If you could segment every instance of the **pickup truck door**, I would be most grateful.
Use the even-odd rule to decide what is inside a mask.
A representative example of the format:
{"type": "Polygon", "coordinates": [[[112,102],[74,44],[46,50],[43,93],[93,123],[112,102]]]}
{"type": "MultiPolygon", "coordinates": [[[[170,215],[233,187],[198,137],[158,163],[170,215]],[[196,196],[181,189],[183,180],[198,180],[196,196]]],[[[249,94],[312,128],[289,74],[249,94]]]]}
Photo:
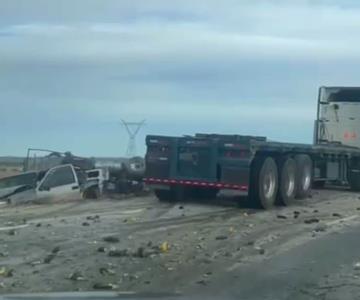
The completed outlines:
{"type": "Polygon", "coordinates": [[[43,179],[40,183],[37,188],[37,199],[42,200],[53,200],[57,201],[66,200],[77,200],[81,199],[81,195],[80,188],[76,172],[72,165],[62,165],[53,168],[49,170],[43,179]]]}

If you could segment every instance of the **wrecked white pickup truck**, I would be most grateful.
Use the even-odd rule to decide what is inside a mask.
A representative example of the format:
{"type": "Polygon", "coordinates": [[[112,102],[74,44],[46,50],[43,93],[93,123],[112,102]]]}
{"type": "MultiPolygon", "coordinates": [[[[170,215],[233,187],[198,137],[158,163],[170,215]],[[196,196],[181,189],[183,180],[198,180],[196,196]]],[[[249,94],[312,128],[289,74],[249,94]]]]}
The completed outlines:
{"type": "Polygon", "coordinates": [[[5,201],[10,204],[17,204],[31,202],[47,202],[58,201],[77,200],[87,198],[98,198],[100,195],[99,183],[87,179],[87,175],[84,171],[69,164],[54,167],[45,172],[29,172],[1,179],[0,180],[0,201],[5,201]]]}

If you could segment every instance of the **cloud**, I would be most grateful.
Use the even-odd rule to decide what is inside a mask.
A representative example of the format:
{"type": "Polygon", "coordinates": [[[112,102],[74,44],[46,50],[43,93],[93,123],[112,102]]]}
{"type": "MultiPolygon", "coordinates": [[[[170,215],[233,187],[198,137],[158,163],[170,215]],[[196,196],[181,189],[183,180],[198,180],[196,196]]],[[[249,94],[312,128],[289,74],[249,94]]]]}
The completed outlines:
{"type": "Polygon", "coordinates": [[[319,85],[352,85],[358,82],[360,62],[360,43],[357,38],[360,21],[360,7],[356,1],[222,1],[157,0],[147,1],[60,1],[56,2],[4,0],[0,5],[0,102],[11,112],[4,117],[0,134],[8,138],[8,149],[23,147],[20,142],[47,145],[46,133],[52,133],[52,147],[71,141],[71,146],[82,151],[73,134],[74,127],[89,144],[90,137],[99,141],[93,151],[114,155],[104,137],[121,136],[116,125],[120,118],[135,120],[148,119],[147,133],[178,134],[205,131],[238,132],[265,135],[285,140],[311,141],[312,123],[315,114],[317,89],[319,85]],[[15,139],[8,134],[16,136],[32,127],[22,139],[15,139]]]}

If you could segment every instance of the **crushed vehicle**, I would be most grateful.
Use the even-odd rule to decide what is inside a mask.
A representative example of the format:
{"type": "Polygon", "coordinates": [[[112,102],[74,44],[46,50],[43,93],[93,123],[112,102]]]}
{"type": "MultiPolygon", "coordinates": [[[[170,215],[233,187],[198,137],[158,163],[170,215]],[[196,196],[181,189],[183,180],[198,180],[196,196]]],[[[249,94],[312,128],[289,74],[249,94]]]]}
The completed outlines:
{"type": "Polygon", "coordinates": [[[135,193],[144,190],[143,178],[145,171],[145,163],[144,158],[140,157],[135,157],[127,159],[95,159],[95,166],[97,169],[108,170],[107,176],[109,180],[104,181],[103,188],[104,191],[110,193],[123,193],[121,194],[135,193]]]}
{"type": "Polygon", "coordinates": [[[28,148],[27,155],[25,159],[23,168],[24,172],[31,171],[43,171],[59,165],[70,164],[81,169],[86,170],[94,169],[95,165],[93,159],[76,156],[69,152],[61,152],[52,150],[44,149],[32,148],[28,148]],[[39,153],[48,153],[47,155],[39,157],[40,156],[35,155],[39,153]]]}
{"type": "Polygon", "coordinates": [[[94,181],[88,181],[86,174],[84,171],[70,164],[56,166],[48,170],[43,176],[36,172],[31,172],[18,175],[11,178],[5,178],[0,181],[0,200],[6,201],[10,204],[17,204],[31,202],[50,202],[55,200],[57,201],[78,200],[84,198],[98,198],[100,194],[98,182],[94,181]],[[23,176],[27,174],[27,178],[23,176]]]}
{"type": "Polygon", "coordinates": [[[62,152],[44,149],[29,148],[27,152],[27,156],[24,163],[24,171],[34,170],[39,171],[47,170],[52,167],[63,164],[70,164],[83,170],[87,173],[88,179],[93,182],[98,181],[100,194],[107,193],[116,193],[127,194],[144,190],[143,177],[145,170],[145,163],[144,158],[140,157],[126,158],[86,158],[73,155],[71,152],[62,152]],[[48,153],[46,156],[40,157],[35,156],[37,152],[48,153]]]}
{"type": "Polygon", "coordinates": [[[31,172],[27,172],[17,175],[6,177],[0,179],[0,199],[4,199],[5,198],[24,191],[27,190],[35,188],[38,180],[38,173],[34,171],[29,171],[31,172]]]}

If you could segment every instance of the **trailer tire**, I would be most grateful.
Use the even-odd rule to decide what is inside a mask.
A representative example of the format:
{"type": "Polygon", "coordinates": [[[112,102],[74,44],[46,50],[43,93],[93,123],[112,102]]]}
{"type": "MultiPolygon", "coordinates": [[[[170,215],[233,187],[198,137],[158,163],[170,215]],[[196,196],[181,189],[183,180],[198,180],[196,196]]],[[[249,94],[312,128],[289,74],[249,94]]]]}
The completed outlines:
{"type": "Polygon", "coordinates": [[[170,202],[175,200],[175,196],[172,190],[155,190],[154,192],[159,201],[164,202],[170,202]]]}
{"type": "Polygon", "coordinates": [[[252,169],[250,196],[251,201],[259,206],[264,209],[269,209],[273,207],[275,203],[277,194],[278,186],[278,171],[277,166],[273,158],[269,156],[269,157],[256,157],[252,169]]]}
{"type": "Polygon", "coordinates": [[[296,191],[296,177],[297,169],[296,162],[293,158],[289,157],[283,157],[278,161],[279,177],[279,184],[277,200],[277,204],[288,206],[294,202],[296,191]]]}
{"type": "Polygon", "coordinates": [[[312,176],[312,162],[311,158],[307,155],[303,154],[300,154],[295,156],[296,165],[297,169],[297,174],[296,187],[296,191],[295,198],[299,199],[303,199],[309,196],[311,190],[312,176]]]}
{"type": "Polygon", "coordinates": [[[356,191],[360,191],[360,170],[353,169],[349,169],[348,172],[348,182],[351,189],[351,190],[356,191]]]}

